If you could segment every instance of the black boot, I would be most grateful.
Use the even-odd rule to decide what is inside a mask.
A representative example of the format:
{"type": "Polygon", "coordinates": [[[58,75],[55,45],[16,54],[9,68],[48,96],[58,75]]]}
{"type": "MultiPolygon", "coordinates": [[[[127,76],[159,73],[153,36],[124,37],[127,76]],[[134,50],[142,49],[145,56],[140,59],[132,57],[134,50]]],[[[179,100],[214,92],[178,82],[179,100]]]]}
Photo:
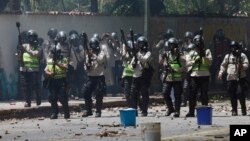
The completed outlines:
{"type": "Polygon", "coordinates": [[[50,117],[50,119],[57,119],[58,118],[57,114],[53,113],[50,117]]]}
{"type": "Polygon", "coordinates": [[[101,117],[101,113],[99,112],[98,111],[95,115],[95,117],[101,117]]]}
{"type": "Polygon", "coordinates": [[[246,110],[242,110],[242,116],[246,116],[247,114],[246,110]]]}
{"type": "Polygon", "coordinates": [[[232,116],[237,116],[238,115],[237,111],[232,111],[232,116]]]}
{"type": "Polygon", "coordinates": [[[25,102],[24,108],[25,107],[31,107],[31,103],[25,102]]]}
{"type": "Polygon", "coordinates": [[[86,110],[83,110],[83,114],[82,117],[86,117],[91,116],[93,115],[92,110],[92,101],[91,100],[87,101],[89,100],[85,100],[85,105],[84,109],[86,110]]]}
{"type": "Polygon", "coordinates": [[[65,119],[69,119],[70,118],[70,114],[68,113],[64,113],[64,117],[65,119]]]}
{"type": "Polygon", "coordinates": [[[193,111],[189,111],[186,115],[186,117],[195,117],[194,111],[192,110],[193,111]]]}
{"type": "Polygon", "coordinates": [[[90,111],[84,110],[83,113],[82,117],[86,117],[94,115],[93,114],[91,110],[90,111]]]}
{"type": "Polygon", "coordinates": [[[174,113],[174,117],[179,117],[180,116],[180,112],[178,111],[174,113]]]}
{"type": "Polygon", "coordinates": [[[166,116],[170,116],[172,112],[173,113],[176,111],[172,108],[169,108],[166,114],[164,115],[166,116]]]}

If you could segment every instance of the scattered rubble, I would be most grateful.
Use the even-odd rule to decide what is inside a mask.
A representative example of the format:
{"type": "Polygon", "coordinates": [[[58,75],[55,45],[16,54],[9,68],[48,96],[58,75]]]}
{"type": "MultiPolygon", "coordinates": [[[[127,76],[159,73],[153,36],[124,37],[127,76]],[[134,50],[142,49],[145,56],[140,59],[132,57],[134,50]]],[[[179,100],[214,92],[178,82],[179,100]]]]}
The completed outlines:
{"type": "Polygon", "coordinates": [[[118,131],[103,129],[105,130],[103,130],[100,132],[96,134],[96,136],[105,137],[113,137],[117,136],[128,135],[124,132],[122,131],[118,131]]]}

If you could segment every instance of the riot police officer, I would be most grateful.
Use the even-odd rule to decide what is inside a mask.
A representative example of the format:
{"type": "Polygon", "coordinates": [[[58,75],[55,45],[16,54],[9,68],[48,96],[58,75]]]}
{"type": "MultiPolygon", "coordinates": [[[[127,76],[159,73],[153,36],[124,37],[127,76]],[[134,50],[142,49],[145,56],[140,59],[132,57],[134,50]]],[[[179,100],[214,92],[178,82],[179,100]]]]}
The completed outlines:
{"type": "Polygon", "coordinates": [[[210,75],[209,70],[210,67],[212,62],[212,57],[211,52],[209,49],[205,49],[204,40],[202,36],[203,35],[196,35],[193,40],[195,46],[194,50],[189,53],[191,60],[189,61],[187,61],[188,66],[191,66],[190,71],[191,71],[190,75],[191,79],[190,77],[191,84],[190,82],[189,104],[189,111],[186,116],[187,117],[193,117],[195,116],[194,112],[197,101],[197,98],[198,90],[200,90],[201,100],[202,105],[208,105],[208,88],[210,75]]]}
{"type": "Polygon", "coordinates": [[[22,84],[22,90],[24,95],[25,93],[25,99],[26,101],[24,106],[27,107],[31,107],[31,97],[33,90],[36,94],[36,104],[39,105],[41,104],[40,93],[40,86],[39,82],[42,80],[39,80],[39,61],[41,57],[41,49],[38,45],[38,34],[33,30],[29,30],[27,33],[28,39],[28,43],[22,45],[23,52],[22,57],[23,64],[20,68],[21,74],[21,78],[22,76],[24,81],[22,84]]]}
{"type": "Polygon", "coordinates": [[[48,88],[50,93],[49,100],[51,103],[52,113],[50,118],[53,119],[57,119],[59,111],[57,102],[59,101],[61,102],[64,113],[64,118],[66,119],[70,118],[69,108],[68,103],[68,96],[66,92],[66,79],[68,63],[68,59],[65,57],[61,55],[61,49],[57,46],[55,46],[51,48],[50,55],[47,60],[47,65],[44,71],[45,71],[45,74],[49,76],[48,88]]]}
{"type": "Polygon", "coordinates": [[[66,86],[68,96],[71,89],[70,77],[74,69],[73,59],[74,55],[71,47],[69,44],[67,36],[67,33],[64,31],[59,31],[57,34],[56,38],[57,42],[57,47],[61,49],[61,55],[66,58],[68,59],[67,75],[66,79],[67,83],[67,88],[66,86]]]}
{"type": "Polygon", "coordinates": [[[185,55],[181,54],[178,47],[178,42],[176,38],[170,38],[165,44],[169,49],[168,51],[164,51],[161,56],[159,61],[160,65],[163,65],[164,69],[164,76],[162,81],[163,83],[163,88],[162,93],[164,97],[164,99],[168,107],[168,112],[167,110],[166,116],[168,116],[172,113],[174,113],[174,117],[179,117],[180,115],[181,98],[182,88],[182,80],[183,74],[185,71],[186,60],[185,55]],[[170,96],[172,87],[173,89],[175,99],[175,103],[174,105],[170,96]]]}
{"type": "Polygon", "coordinates": [[[151,53],[148,49],[148,43],[147,39],[143,36],[142,36],[138,38],[136,42],[138,47],[138,52],[134,55],[132,59],[131,64],[134,70],[133,75],[133,77],[131,89],[131,98],[132,96],[131,102],[132,108],[137,109],[139,102],[141,96],[140,106],[142,113],[141,115],[143,116],[147,116],[148,114],[149,94],[149,89],[151,78],[153,76],[149,76],[143,75],[143,70],[149,68],[150,68],[150,62],[149,64],[151,57],[151,53]]]}
{"type": "Polygon", "coordinates": [[[182,52],[184,53],[188,52],[188,46],[194,42],[192,42],[193,38],[193,33],[189,31],[185,32],[184,38],[184,42],[182,46],[182,52]]]}
{"type": "Polygon", "coordinates": [[[43,44],[43,58],[46,65],[46,59],[47,59],[50,52],[50,49],[53,48],[51,47],[55,45],[55,41],[57,33],[58,33],[57,29],[52,27],[51,29],[50,27],[47,33],[47,34],[49,38],[50,39],[46,40],[45,41],[43,44]]]}
{"type": "Polygon", "coordinates": [[[125,96],[127,103],[128,107],[132,107],[131,102],[132,99],[131,94],[131,88],[133,77],[133,70],[134,72],[131,62],[133,57],[132,54],[131,49],[132,51],[132,41],[130,40],[128,41],[127,42],[127,47],[124,43],[123,45],[121,53],[122,55],[123,66],[122,81],[123,92],[125,96]]]}
{"type": "Polygon", "coordinates": [[[114,82],[115,92],[118,93],[121,91],[121,88],[119,84],[120,84],[120,78],[122,74],[122,69],[121,52],[122,48],[120,44],[119,39],[117,32],[112,32],[110,36],[109,45],[113,51],[114,52],[113,57],[114,55],[114,65],[112,69],[112,72],[114,76],[114,82]]]}
{"type": "Polygon", "coordinates": [[[164,47],[165,41],[166,41],[171,38],[174,37],[174,33],[173,29],[170,28],[165,31],[166,32],[161,33],[161,37],[160,41],[156,44],[156,48],[160,49],[160,52],[164,47]]]}
{"type": "MultiPolygon", "coordinates": [[[[189,31],[188,31],[186,32],[185,33],[184,38],[184,42],[182,46],[182,53],[188,57],[190,56],[188,56],[190,52],[190,51],[194,49],[194,45],[192,41],[193,39],[193,33],[189,31]]],[[[190,73],[186,72],[188,73],[185,73],[183,80],[183,87],[182,102],[181,106],[186,107],[187,105],[188,97],[189,93],[190,77],[190,73]]],[[[187,61],[187,58],[186,59],[187,61]]]]}
{"type": "Polygon", "coordinates": [[[238,42],[234,41],[231,41],[230,46],[230,48],[231,52],[225,55],[225,56],[221,65],[218,77],[218,79],[222,79],[222,77],[223,73],[227,72],[227,83],[228,87],[227,91],[230,96],[232,109],[232,116],[236,116],[238,115],[237,108],[237,99],[239,99],[241,106],[241,111],[243,116],[247,115],[246,108],[246,94],[248,87],[248,85],[246,75],[246,70],[247,70],[249,66],[249,62],[247,57],[241,50],[238,42]]]}
{"type": "Polygon", "coordinates": [[[71,86],[70,86],[71,88],[70,95],[76,99],[78,99],[80,95],[81,88],[84,80],[85,80],[85,73],[83,68],[84,62],[83,64],[84,58],[84,50],[82,46],[80,46],[80,39],[77,32],[72,32],[75,30],[72,30],[69,38],[70,42],[71,49],[73,53],[73,56],[71,57],[73,66],[72,72],[69,74],[70,80],[70,82],[69,82],[71,86]]]}
{"type": "Polygon", "coordinates": [[[50,54],[51,48],[55,46],[56,42],[56,36],[58,32],[59,31],[55,28],[51,27],[51,29],[50,27],[47,33],[47,37],[48,35],[49,39],[45,40],[42,45],[43,46],[42,51],[43,57],[41,63],[42,65],[40,70],[43,72],[43,77],[44,75],[43,79],[44,84],[43,88],[44,88],[43,90],[43,94],[48,96],[50,95],[47,89],[46,88],[46,84],[45,85],[47,77],[46,74],[44,74],[44,70],[47,64],[47,59],[48,59],[50,54]]]}
{"type": "Polygon", "coordinates": [[[101,50],[100,46],[100,42],[95,38],[91,38],[89,42],[89,48],[87,52],[86,53],[85,65],[84,67],[88,77],[84,85],[83,84],[83,89],[82,93],[85,101],[85,105],[83,113],[83,115],[81,116],[85,117],[93,115],[92,112],[92,93],[95,92],[96,104],[96,112],[95,117],[101,117],[101,110],[103,102],[103,96],[104,96],[106,92],[104,70],[105,72],[105,66],[106,58],[105,53],[101,50]]]}

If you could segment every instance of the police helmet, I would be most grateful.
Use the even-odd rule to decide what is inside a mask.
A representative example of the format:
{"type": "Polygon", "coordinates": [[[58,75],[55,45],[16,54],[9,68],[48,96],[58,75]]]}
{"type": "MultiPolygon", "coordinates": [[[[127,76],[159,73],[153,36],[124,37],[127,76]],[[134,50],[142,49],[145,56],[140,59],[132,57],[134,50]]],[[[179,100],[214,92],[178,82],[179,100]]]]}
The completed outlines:
{"type": "Polygon", "coordinates": [[[134,33],[134,39],[136,42],[138,38],[142,36],[144,36],[140,33],[134,33]]]}
{"type": "Polygon", "coordinates": [[[50,39],[55,39],[58,32],[58,30],[54,28],[50,28],[47,33],[47,35],[48,35],[50,39]]]}
{"type": "Polygon", "coordinates": [[[38,35],[35,31],[31,29],[32,30],[30,30],[27,32],[28,40],[31,44],[32,43],[38,42],[38,35]]]}
{"type": "Polygon", "coordinates": [[[178,40],[175,38],[173,37],[168,40],[168,45],[170,49],[177,48],[178,48],[178,40]]]}
{"type": "Polygon", "coordinates": [[[140,36],[137,40],[137,44],[139,49],[144,50],[146,50],[148,47],[148,42],[145,36],[140,36]]]}
{"type": "Polygon", "coordinates": [[[233,40],[230,42],[230,48],[233,49],[240,49],[239,43],[233,40]]]}
{"type": "Polygon", "coordinates": [[[204,40],[204,38],[200,35],[196,35],[193,40],[193,43],[196,45],[200,45],[204,40]]]}
{"type": "Polygon", "coordinates": [[[73,34],[79,35],[77,31],[76,30],[73,30],[69,31],[69,36],[71,36],[73,34]]]}
{"type": "Polygon", "coordinates": [[[111,38],[114,40],[118,40],[118,34],[116,32],[112,32],[111,34],[111,38]]]}
{"type": "Polygon", "coordinates": [[[187,47],[188,50],[193,50],[195,47],[195,45],[191,43],[191,45],[190,43],[187,47]]]}
{"type": "Polygon", "coordinates": [[[193,39],[193,33],[189,31],[186,32],[184,37],[189,39],[193,39]]]}
{"type": "Polygon", "coordinates": [[[98,39],[93,37],[92,37],[89,42],[89,45],[90,49],[91,49],[96,52],[96,51],[100,51],[100,48],[99,43],[100,43],[98,39]]]}
{"type": "Polygon", "coordinates": [[[165,38],[168,39],[172,37],[174,37],[174,33],[173,29],[170,28],[166,30],[165,34],[165,38]]]}
{"type": "Polygon", "coordinates": [[[66,41],[67,39],[67,35],[65,31],[60,31],[58,32],[56,37],[58,41],[62,43],[66,41]]]}
{"type": "Polygon", "coordinates": [[[70,44],[75,45],[73,46],[78,46],[79,44],[79,38],[78,34],[72,33],[69,38],[70,38],[70,44]]]}
{"type": "Polygon", "coordinates": [[[98,33],[94,33],[93,36],[94,39],[95,37],[98,41],[99,43],[101,39],[99,34],[98,33]]]}

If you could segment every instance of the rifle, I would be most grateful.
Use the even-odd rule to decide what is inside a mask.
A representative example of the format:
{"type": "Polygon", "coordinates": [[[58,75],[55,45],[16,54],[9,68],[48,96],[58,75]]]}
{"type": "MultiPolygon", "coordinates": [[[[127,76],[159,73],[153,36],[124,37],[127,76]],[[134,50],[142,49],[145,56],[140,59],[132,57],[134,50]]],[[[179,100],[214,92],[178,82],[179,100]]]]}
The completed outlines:
{"type": "Polygon", "coordinates": [[[201,47],[200,49],[200,54],[203,58],[205,56],[204,43],[203,39],[202,41],[203,37],[203,29],[204,28],[200,27],[200,32],[201,40],[200,38],[201,42],[200,40],[201,44],[202,49],[201,47]],[[203,57],[203,55],[204,55],[204,56],[203,57]]]}
{"type": "Polygon", "coordinates": [[[241,73],[241,68],[242,70],[241,66],[242,67],[241,63],[242,65],[242,60],[241,56],[242,50],[241,46],[239,44],[239,48],[241,49],[237,50],[236,51],[236,61],[238,61],[238,67],[239,65],[238,72],[238,78],[240,81],[241,73]]]}
{"type": "Polygon", "coordinates": [[[169,54],[168,53],[164,53],[162,56],[162,59],[165,60],[166,58],[166,63],[168,64],[164,65],[163,63],[163,67],[164,69],[163,74],[166,74],[163,76],[163,80],[161,81],[165,82],[168,75],[170,73],[172,77],[173,71],[173,70],[170,65],[169,58],[169,54]]]}
{"type": "Polygon", "coordinates": [[[202,62],[202,57],[206,56],[205,55],[204,43],[202,39],[203,37],[203,29],[204,28],[200,27],[199,32],[200,38],[199,43],[200,41],[200,45],[198,49],[199,49],[198,53],[199,55],[199,59],[198,64],[199,62],[198,67],[199,69],[202,62]]]}
{"type": "Polygon", "coordinates": [[[87,44],[88,40],[87,34],[84,32],[82,34],[81,32],[80,38],[82,42],[80,43],[84,46],[83,47],[85,53],[85,57],[86,59],[86,54],[88,54],[88,62],[85,64],[88,70],[90,69],[91,65],[91,61],[92,61],[90,53],[90,51],[87,44]]]}
{"type": "Polygon", "coordinates": [[[125,45],[126,49],[126,52],[127,50],[129,55],[132,59],[133,55],[131,49],[128,44],[126,40],[124,32],[122,28],[120,29],[121,35],[121,40],[124,45],[125,45]]]}
{"type": "Polygon", "coordinates": [[[130,29],[130,33],[132,44],[132,53],[135,58],[135,59],[132,65],[134,69],[136,67],[138,60],[137,56],[137,52],[134,42],[134,34],[132,29],[130,29]]]}
{"type": "Polygon", "coordinates": [[[20,66],[24,66],[23,57],[23,53],[22,42],[20,28],[20,22],[16,22],[16,26],[18,30],[18,38],[17,53],[16,54],[18,58],[18,63],[19,61],[20,66]]]}
{"type": "Polygon", "coordinates": [[[58,43],[57,38],[54,43],[55,43],[53,50],[54,49],[52,53],[53,53],[52,63],[53,61],[52,68],[53,74],[51,74],[54,76],[50,76],[45,77],[45,79],[43,81],[43,87],[47,89],[48,89],[51,83],[52,79],[52,77],[55,76],[56,72],[55,67],[56,67],[57,57],[58,57],[56,47],[57,49],[56,45],[57,47],[57,41],[58,43]]]}

